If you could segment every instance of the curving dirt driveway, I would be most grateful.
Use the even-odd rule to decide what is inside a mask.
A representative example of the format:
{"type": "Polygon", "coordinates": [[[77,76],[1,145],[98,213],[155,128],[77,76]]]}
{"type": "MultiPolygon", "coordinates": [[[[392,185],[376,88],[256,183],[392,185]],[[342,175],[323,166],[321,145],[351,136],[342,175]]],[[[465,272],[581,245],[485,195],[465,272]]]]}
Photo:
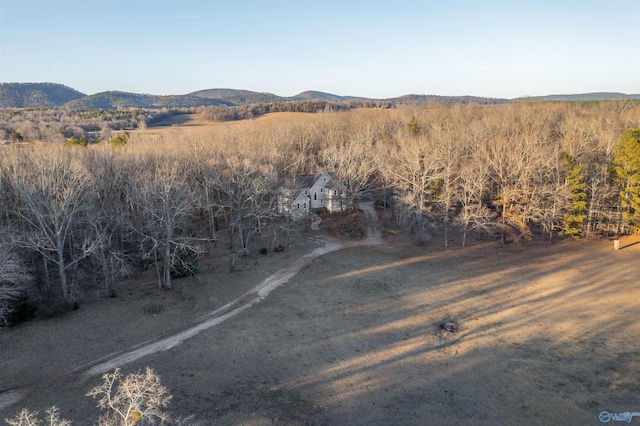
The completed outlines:
{"type": "MultiPolygon", "coordinates": [[[[223,306],[203,316],[195,322],[178,330],[148,340],[122,351],[114,353],[86,364],[70,372],[46,379],[47,384],[40,381],[0,391],[0,411],[8,408],[24,399],[33,389],[65,381],[78,379],[84,381],[152,354],[170,349],[206,330],[220,324],[246,310],[262,300],[277,287],[285,284],[315,259],[325,254],[341,249],[345,247],[340,241],[323,236],[324,245],[297,259],[287,266],[279,270],[262,281],[254,288],[223,306]]],[[[367,238],[359,244],[350,243],[349,248],[362,244],[367,245],[377,245],[382,243],[380,231],[371,225],[367,230],[367,238]]],[[[372,202],[362,202],[359,206],[371,223],[377,222],[377,217],[372,202]]],[[[316,219],[312,225],[312,230],[319,231],[320,217],[316,215],[316,219]]]]}
{"type": "Polygon", "coordinates": [[[132,348],[121,354],[105,359],[96,361],[89,366],[85,366],[79,371],[86,378],[105,373],[123,365],[139,359],[145,356],[172,348],[203,331],[222,323],[262,300],[278,287],[285,284],[315,259],[323,255],[343,248],[342,244],[336,240],[328,241],[326,245],[316,249],[265,279],[253,289],[239,298],[205,316],[199,321],[180,331],[145,342],[137,347],[132,348]]]}
{"type": "MultiPolygon", "coordinates": [[[[204,316],[196,322],[180,330],[148,340],[119,353],[113,354],[84,365],[72,372],[50,379],[50,383],[78,379],[83,381],[95,376],[102,374],[149,355],[172,348],[195,336],[201,332],[217,325],[235,316],[259,302],[280,286],[285,284],[315,259],[323,255],[343,248],[342,243],[336,240],[324,237],[325,245],[315,249],[309,253],[297,259],[288,266],[278,271],[265,279],[251,290],[240,297],[204,316]]],[[[45,386],[49,384],[38,383],[5,390],[0,393],[0,411],[22,401],[32,388],[45,386]]]]}

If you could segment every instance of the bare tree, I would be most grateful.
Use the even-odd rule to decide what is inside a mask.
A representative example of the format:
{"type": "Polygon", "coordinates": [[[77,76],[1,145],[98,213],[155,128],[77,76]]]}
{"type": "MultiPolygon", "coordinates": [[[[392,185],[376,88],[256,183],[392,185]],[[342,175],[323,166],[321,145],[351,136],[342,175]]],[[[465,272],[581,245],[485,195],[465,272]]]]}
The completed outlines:
{"type": "Polygon", "coordinates": [[[216,185],[221,196],[221,204],[229,213],[231,224],[231,230],[236,230],[241,245],[237,256],[244,256],[249,254],[249,239],[251,235],[251,226],[255,231],[260,232],[263,221],[273,217],[275,213],[274,204],[273,184],[274,180],[271,167],[245,156],[229,154],[222,157],[219,162],[220,172],[218,176],[216,185]]]}
{"type": "Polygon", "coordinates": [[[4,419],[10,426],[39,426],[41,423],[37,416],[38,416],[38,412],[32,412],[24,407],[13,419],[4,419]]]}
{"type": "Polygon", "coordinates": [[[82,159],[91,177],[89,182],[91,194],[88,219],[88,224],[92,229],[95,236],[96,246],[92,256],[94,277],[95,281],[102,281],[106,294],[110,297],[114,297],[116,293],[116,283],[131,272],[131,265],[132,261],[126,252],[124,238],[127,216],[131,212],[127,203],[127,197],[130,187],[131,176],[138,173],[135,163],[126,158],[121,152],[112,150],[108,147],[97,147],[85,153],[82,159]]]}
{"type": "Polygon", "coordinates": [[[13,211],[26,223],[26,228],[23,232],[13,233],[16,245],[38,252],[48,262],[55,263],[63,301],[68,308],[72,305],[76,296],[75,282],[69,274],[80,262],[91,254],[95,248],[95,242],[90,232],[80,225],[86,221],[88,177],[85,170],[69,156],[59,151],[48,151],[44,152],[36,151],[14,158],[4,176],[10,176],[10,186],[19,203],[13,211]]]}
{"type": "Polygon", "coordinates": [[[32,412],[26,408],[21,410],[14,418],[4,420],[11,426],[70,426],[72,422],[60,417],[59,409],[54,406],[45,411],[44,424],[38,417],[39,412],[32,412]]]}
{"type": "Polygon", "coordinates": [[[86,395],[98,399],[98,407],[106,412],[99,420],[98,425],[110,426],[114,424],[126,426],[138,424],[154,423],[158,421],[162,423],[170,421],[170,416],[163,409],[167,407],[172,397],[166,387],[161,384],[160,378],[151,368],[147,367],[144,373],[133,373],[128,375],[123,379],[119,368],[112,373],[104,374],[102,384],[91,389],[86,395]]]}
{"type": "Polygon", "coordinates": [[[420,243],[424,242],[428,217],[433,215],[438,189],[438,183],[441,178],[440,168],[433,153],[434,150],[428,139],[415,137],[405,137],[398,145],[390,150],[385,157],[389,160],[384,163],[384,174],[387,180],[397,191],[399,195],[399,201],[409,214],[409,218],[412,230],[417,234],[420,243]]]}
{"type": "Polygon", "coordinates": [[[219,152],[206,146],[196,145],[191,153],[190,151],[183,159],[183,166],[187,180],[201,213],[206,214],[207,222],[207,235],[206,239],[216,245],[218,238],[218,216],[224,208],[220,204],[220,198],[218,192],[219,172],[217,164],[217,160],[220,156],[219,152]]]}
{"type": "Polygon", "coordinates": [[[530,233],[527,223],[527,216],[524,210],[527,206],[533,170],[531,146],[524,142],[522,138],[516,137],[511,138],[505,135],[499,135],[486,142],[481,153],[485,156],[484,160],[490,165],[495,203],[499,210],[500,218],[501,240],[504,245],[508,233],[517,238],[530,238],[530,233]]]}
{"type": "Polygon", "coordinates": [[[463,131],[463,123],[457,122],[452,123],[448,126],[437,124],[432,125],[429,132],[430,137],[434,139],[434,151],[433,155],[436,156],[440,171],[439,199],[440,211],[440,217],[444,226],[444,248],[448,247],[449,241],[450,225],[453,219],[454,214],[453,210],[457,202],[457,188],[460,177],[459,171],[466,147],[466,142],[463,131]]]}
{"type": "Polygon", "coordinates": [[[489,229],[494,221],[495,214],[484,204],[484,198],[488,190],[490,179],[490,175],[488,165],[478,159],[471,158],[462,166],[458,172],[457,193],[456,197],[459,201],[461,206],[460,212],[456,219],[462,226],[463,230],[462,247],[466,246],[467,235],[469,231],[475,230],[479,233],[483,230],[489,229]]]}
{"type": "Polygon", "coordinates": [[[134,230],[141,236],[141,244],[146,257],[152,259],[156,267],[159,287],[171,288],[171,279],[172,269],[177,266],[189,268],[189,264],[185,262],[185,258],[198,255],[197,248],[189,242],[186,226],[187,220],[193,211],[194,207],[194,198],[176,161],[170,161],[159,160],[149,174],[141,173],[138,177],[134,191],[131,195],[134,203],[144,219],[140,227],[134,230]]]}
{"type": "MultiPolygon", "coordinates": [[[[346,202],[347,206],[354,207],[358,201],[366,197],[372,189],[373,182],[377,173],[373,156],[370,152],[372,148],[371,143],[371,139],[365,134],[360,133],[355,135],[352,139],[343,146],[337,145],[330,146],[322,151],[321,160],[321,168],[331,176],[339,185],[343,186],[343,191],[346,196],[346,202]]],[[[343,206],[343,197],[340,197],[341,209],[343,206]]]]}

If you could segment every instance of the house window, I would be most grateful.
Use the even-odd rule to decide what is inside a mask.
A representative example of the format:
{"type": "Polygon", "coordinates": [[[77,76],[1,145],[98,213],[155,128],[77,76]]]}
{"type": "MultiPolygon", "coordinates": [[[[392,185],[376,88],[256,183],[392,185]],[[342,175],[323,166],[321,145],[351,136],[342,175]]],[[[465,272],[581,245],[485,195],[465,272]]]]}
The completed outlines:
{"type": "Polygon", "coordinates": [[[317,200],[317,192],[314,192],[314,200],[317,200]]]}
{"type": "Polygon", "coordinates": [[[321,187],[320,192],[323,192],[323,188],[322,189],[321,187]]]}
{"type": "Polygon", "coordinates": [[[300,205],[298,202],[297,207],[297,209],[300,209],[300,205]]]}
{"type": "Polygon", "coordinates": [[[338,189],[334,190],[334,195],[337,195],[337,190],[338,189]]]}

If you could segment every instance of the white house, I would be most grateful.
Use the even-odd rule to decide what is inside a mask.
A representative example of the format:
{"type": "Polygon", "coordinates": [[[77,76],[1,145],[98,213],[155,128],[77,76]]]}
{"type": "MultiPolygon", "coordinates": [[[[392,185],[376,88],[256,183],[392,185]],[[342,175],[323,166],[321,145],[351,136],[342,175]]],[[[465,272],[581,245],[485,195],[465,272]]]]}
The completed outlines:
{"type": "Polygon", "coordinates": [[[295,219],[305,218],[313,209],[326,208],[329,212],[338,211],[344,208],[346,200],[346,196],[343,185],[332,181],[332,178],[326,174],[319,174],[315,175],[300,175],[296,177],[291,188],[281,188],[279,199],[279,212],[283,214],[289,214],[295,219]]]}

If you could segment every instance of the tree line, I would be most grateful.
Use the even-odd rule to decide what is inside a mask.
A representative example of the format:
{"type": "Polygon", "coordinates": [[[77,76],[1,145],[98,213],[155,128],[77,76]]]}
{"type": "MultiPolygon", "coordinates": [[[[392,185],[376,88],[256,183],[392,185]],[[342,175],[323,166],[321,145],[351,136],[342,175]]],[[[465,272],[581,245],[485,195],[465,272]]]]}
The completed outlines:
{"type": "Polygon", "coordinates": [[[265,114],[279,112],[300,112],[309,113],[345,111],[360,108],[390,108],[394,105],[391,101],[375,100],[349,100],[335,101],[311,99],[311,100],[288,101],[232,106],[225,106],[225,105],[201,107],[199,110],[203,117],[208,120],[221,122],[242,120],[255,118],[265,114]]]}
{"type": "Polygon", "coordinates": [[[73,137],[95,143],[108,140],[121,130],[143,128],[173,115],[194,112],[194,109],[157,109],[153,110],[141,109],[113,110],[72,110],[61,108],[44,108],[40,109],[10,109],[0,110],[0,140],[12,143],[44,142],[49,143],[59,143],[73,137]]]}
{"type": "Polygon", "coordinates": [[[251,121],[230,127],[212,127],[210,134],[154,139],[143,133],[133,133],[119,143],[82,146],[43,145],[2,147],[0,162],[0,320],[7,324],[26,296],[22,289],[27,282],[35,283],[42,309],[72,309],[89,286],[107,296],[115,295],[119,279],[146,268],[155,270],[158,286],[171,288],[173,278],[197,273],[197,260],[205,246],[221,241],[221,228],[238,258],[252,252],[252,238],[271,224],[288,223],[276,213],[280,187],[292,183],[297,175],[325,172],[345,187],[345,206],[355,206],[360,199],[373,198],[386,210],[385,225],[406,231],[416,242],[450,246],[453,230],[461,234],[460,245],[466,245],[468,233],[494,236],[502,241],[529,239],[535,231],[550,239],[560,234],[586,238],[634,232],[640,225],[640,130],[640,104],[632,102],[601,102],[589,104],[555,103],[529,103],[487,106],[431,104],[424,108],[400,109],[368,109],[307,115],[298,119],[257,125],[251,121]],[[433,241],[436,229],[443,240],[433,241]]]}

